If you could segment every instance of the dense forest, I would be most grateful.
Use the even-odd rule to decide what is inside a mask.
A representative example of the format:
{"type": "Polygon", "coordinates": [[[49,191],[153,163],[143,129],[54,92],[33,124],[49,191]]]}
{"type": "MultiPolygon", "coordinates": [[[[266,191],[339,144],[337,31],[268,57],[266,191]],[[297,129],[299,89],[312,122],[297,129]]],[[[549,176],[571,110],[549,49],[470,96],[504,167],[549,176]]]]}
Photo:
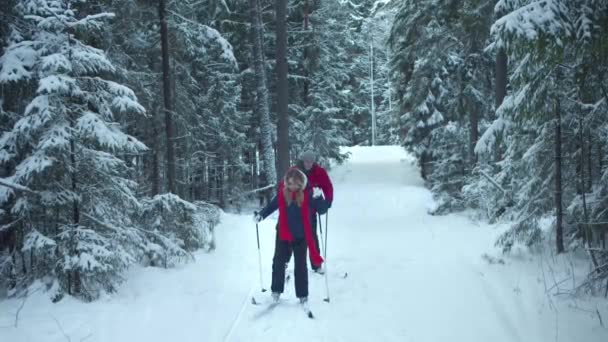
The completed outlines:
{"type": "Polygon", "coordinates": [[[515,244],[530,247],[549,242],[557,253],[584,251],[591,262],[588,279],[579,289],[593,292],[608,291],[608,172],[606,154],[608,138],[608,0],[273,0],[178,0],[3,0],[0,4],[0,248],[0,295],[16,296],[35,281],[43,281],[58,301],[67,294],[89,301],[116,289],[126,268],[135,263],[166,268],[191,259],[193,250],[217,248],[212,234],[222,210],[241,210],[241,206],[268,196],[268,191],[304,150],[314,150],[325,167],[349,158],[339,147],[362,145],[401,145],[417,158],[421,175],[437,200],[434,216],[472,208],[480,220],[511,223],[511,228],[495,242],[507,253],[515,244]]]}

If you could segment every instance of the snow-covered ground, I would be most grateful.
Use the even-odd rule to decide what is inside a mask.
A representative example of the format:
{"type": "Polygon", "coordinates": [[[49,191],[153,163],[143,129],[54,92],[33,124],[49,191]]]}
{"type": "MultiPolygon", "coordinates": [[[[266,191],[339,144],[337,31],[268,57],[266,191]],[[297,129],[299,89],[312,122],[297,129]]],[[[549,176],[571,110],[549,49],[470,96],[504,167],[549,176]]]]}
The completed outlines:
{"type": "MultiPolygon", "coordinates": [[[[17,328],[14,320],[24,300],[0,301],[0,341],[14,342],[23,341],[192,341],[459,341],[608,341],[608,329],[601,327],[599,316],[608,324],[608,305],[605,299],[582,299],[554,293],[573,287],[569,274],[571,258],[532,257],[522,252],[515,257],[503,258],[493,246],[495,238],[504,227],[475,224],[464,215],[430,216],[426,211],[434,204],[429,191],[424,188],[411,158],[399,147],[353,147],[350,161],[330,172],[336,188],[334,205],[329,214],[328,263],[331,303],[325,303],[325,278],[316,274],[310,274],[310,303],[317,319],[309,320],[297,306],[292,281],[286,286],[285,302],[266,314],[260,314],[261,308],[250,304],[251,296],[264,301],[269,294],[260,292],[255,228],[250,215],[224,214],[217,232],[217,250],[210,254],[198,253],[194,262],[175,269],[134,269],[127,276],[128,281],[117,293],[88,304],[68,298],[57,304],[50,303],[47,295],[38,291],[29,297],[20,311],[17,328]],[[501,256],[505,263],[487,262],[501,256]]],[[[275,221],[275,215],[260,224],[265,287],[269,287],[275,221]]]]}

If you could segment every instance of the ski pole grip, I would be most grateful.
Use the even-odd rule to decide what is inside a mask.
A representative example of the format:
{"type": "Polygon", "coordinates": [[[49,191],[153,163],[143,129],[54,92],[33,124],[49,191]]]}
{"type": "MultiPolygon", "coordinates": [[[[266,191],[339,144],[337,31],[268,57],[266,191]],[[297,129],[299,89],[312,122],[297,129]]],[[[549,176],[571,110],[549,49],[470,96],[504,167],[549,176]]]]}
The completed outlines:
{"type": "MultiPolygon", "coordinates": [[[[260,251],[260,246],[259,233],[258,224],[256,220],[256,236],[258,251],[260,251]]],[[[257,211],[254,211],[255,216],[259,215],[257,211]]]]}

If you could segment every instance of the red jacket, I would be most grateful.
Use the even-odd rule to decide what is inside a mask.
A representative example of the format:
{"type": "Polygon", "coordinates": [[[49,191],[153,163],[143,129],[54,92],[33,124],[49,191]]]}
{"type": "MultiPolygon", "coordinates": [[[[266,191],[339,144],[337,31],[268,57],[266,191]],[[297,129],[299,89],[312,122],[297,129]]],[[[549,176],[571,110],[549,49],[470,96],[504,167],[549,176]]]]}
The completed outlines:
{"type": "Polygon", "coordinates": [[[307,188],[311,190],[315,187],[319,187],[323,192],[325,198],[328,202],[330,207],[333,200],[333,185],[328,175],[327,171],[316,163],[315,162],[310,170],[306,171],[301,163],[298,163],[298,167],[301,171],[305,173],[308,179],[307,188]]]}

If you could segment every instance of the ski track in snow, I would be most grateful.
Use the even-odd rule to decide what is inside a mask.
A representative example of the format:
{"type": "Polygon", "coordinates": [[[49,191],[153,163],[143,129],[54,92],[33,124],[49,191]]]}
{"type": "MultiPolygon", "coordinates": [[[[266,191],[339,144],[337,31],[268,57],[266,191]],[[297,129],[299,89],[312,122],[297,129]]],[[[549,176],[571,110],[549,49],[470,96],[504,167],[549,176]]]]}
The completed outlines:
{"type": "MultiPolygon", "coordinates": [[[[523,341],[608,341],[608,330],[601,327],[594,311],[598,302],[547,296],[538,262],[530,258],[507,259],[507,265],[489,264],[480,257],[485,253],[499,256],[493,244],[498,232],[498,227],[473,223],[463,214],[431,216],[426,213],[433,206],[432,195],[424,187],[411,157],[398,147],[353,147],[351,160],[330,172],[335,186],[335,202],[329,214],[328,256],[327,261],[331,302],[326,304],[324,277],[313,273],[309,274],[310,294],[309,300],[315,319],[308,319],[295,298],[293,277],[287,284],[280,305],[260,315],[270,297],[270,278],[276,219],[276,213],[260,224],[265,294],[260,291],[255,228],[250,215],[223,214],[221,226],[217,227],[217,250],[209,254],[197,252],[195,262],[173,269],[135,268],[127,274],[128,281],[117,293],[88,304],[69,298],[53,305],[41,291],[31,295],[20,314],[18,329],[14,327],[15,315],[22,301],[13,299],[0,302],[0,341],[66,341],[66,335],[73,341],[246,341],[464,341],[518,342],[523,341]],[[256,306],[251,304],[251,295],[263,304],[256,306]]],[[[608,321],[608,308],[604,302],[599,309],[608,321]]]]}

